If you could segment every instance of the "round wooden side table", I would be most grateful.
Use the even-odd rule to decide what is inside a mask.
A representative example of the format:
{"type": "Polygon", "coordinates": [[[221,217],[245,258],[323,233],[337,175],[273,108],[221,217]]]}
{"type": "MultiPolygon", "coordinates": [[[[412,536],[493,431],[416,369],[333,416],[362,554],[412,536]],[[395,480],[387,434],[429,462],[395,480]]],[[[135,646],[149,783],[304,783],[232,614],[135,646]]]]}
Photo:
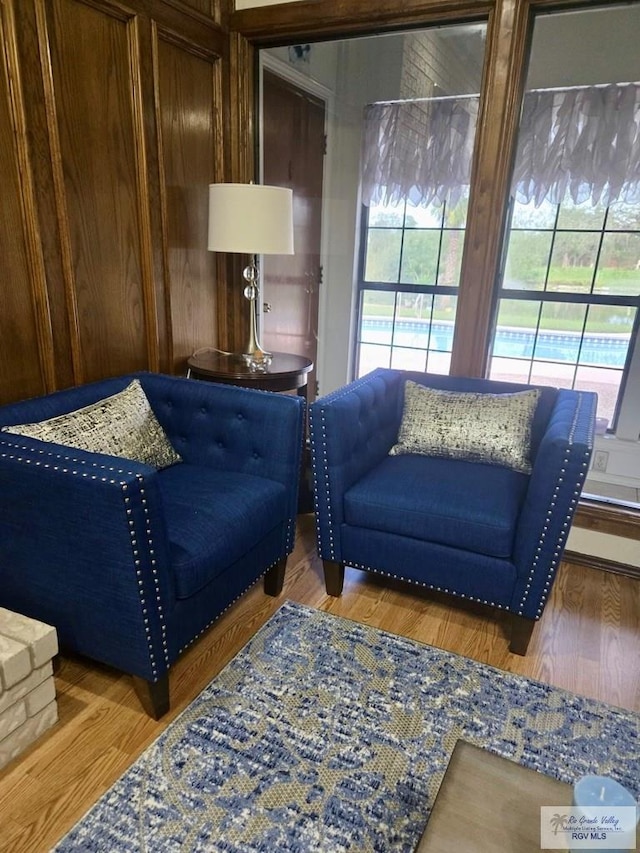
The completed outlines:
{"type": "Polygon", "coordinates": [[[205,350],[192,356],[187,360],[188,376],[196,379],[212,381],[278,392],[284,391],[297,390],[298,395],[306,398],[308,375],[313,367],[313,362],[308,358],[294,354],[274,352],[271,362],[264,371],[252,371],[239,355],[231,355],[212,350],[205,350]]]}

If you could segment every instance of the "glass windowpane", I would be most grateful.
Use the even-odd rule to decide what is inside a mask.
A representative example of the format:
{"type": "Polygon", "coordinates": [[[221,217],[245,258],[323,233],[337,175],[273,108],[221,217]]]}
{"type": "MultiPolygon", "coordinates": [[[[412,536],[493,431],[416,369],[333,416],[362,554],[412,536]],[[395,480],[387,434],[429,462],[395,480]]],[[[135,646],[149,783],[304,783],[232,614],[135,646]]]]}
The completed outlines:
{"type": "Polygon", "coordinates": [[[433,305],[433,326],[431,348],[437,350],[450,352],[452,348],[454,326],[455,322],[457,307],[457,297],[448,295],[439,295],[434,298],[433,305]]]}
{"type": "Polygon", "coordinates": [[[551,302],[544,304],[541,313],[540,327],[551,332],[555,331],[562,332],[576,332],[581,334],[584,328],[585,318],[588,306],[584,304],[569,302],[551,302]]]}
{"type": "Polygon", "coordinates": [[[431,204],[426,207],[413,205],[409,203],[406,208],[405,223],[405,228],[423,228],[440,229],[442,225],[444,210],[443,206],[431,204]]]}
{"type": "Polygon", "coordinates": [[[535,329],[527,330],[528,329],[509,327],[497,327],[495,335],[493,351],[495,356],[511,358],[532,358],[535,339],[535,329]]]}
{"type": "Polygon", "coordinates": [[[359,339],[364,342],[391,344],[395,301],[395,293],[367,290],[362,293],[359,339]]]}
{"type": "Polygon", "coordinates": [[[560,333],[553,331],[545,331],[541,329],[537,334],[534,355],[535,359],[575,364],[577,362],[581,343],[581,335],[577,333],[560,333]]]}
{"type": "Polygon", "coordinates": [[[534,229],[552,229],[556,220],[557,210],[557,205],[545,200],[537,209],[533,201],[526,204],[514,200],[511,228],[516,229],[522,228],[527,230],[534,229]]]}
{"type": "Polygon", "coordinates": [[[405,211],[405,205],[403,201],[395,204],[372,204],[369,208],[369,227],[395,227],[402,228],[405,211]]]}
{"type": "Polygon", "coordinates": [[[402,233],[400,229],[370,229],[368,233],[365,272],[364,278],[368,281],[396,283],[398,279],[402,233]]]}
{"type": "Polygon", "coordinates": [[[568,194],[567,194],[560,208],[558,218],[557,229],[588,230],[593,230],[597,232],[602,230],[607,209],[605,205],[600,204],[593,206],[589,203],[585,204],[575,205],[568,194]]]}
{"type": "Polygon", "coordinates": [[[591,305],[589,308],[589,326],[590,330],[612,335],[621,335],[629,338],[633,328],[637,309],[633,306],[621,305],[591,305]]]}
{"type": "Polygon", "coordinates": [[[408,347],[427,350],[429,346],[431,324],[429,320],[416,320],[405,317],[406,318],[397,318],[393,335],[393,346],[408,347]]]}
{"type": "Polygon", "coordinates": [[[420,320],[424,319],[428,321],[431,320],[433,308],[433,298],[430,294],[422,293],[417,294],[412,294],[412,306],[415,317],[420,320]]]}
{"type": "Polygon", "coordinates": [[[640,233],[633,234],[625,233],[606,233],[603,239],[602,247],[594,289],[595,293],[622,295],[630,295],[634,296],[640,294],[640,233]]]}
{"type": "Polygon", "coordinates": [[[531,367],[531,375],[530,384],[539,384],[570,389],[573,387],[575,372],[575,365],[566,363],[541,361],[533,361],[531,367]]]}
{"type": "Polygon", "coordinates": [[[606,230],[618,229],[623,230],[640,231],[640,206],[620,201],[614,203],[610,206],[606,224],[606,230]]]}
{"type": "Polygon", "coordinates": [[[463,250],[464,238],[464,231],[460,230],[445,230],[442,236],[442,244],[439,268],[438,280],[437,282],[439,286],[448,286],[457,287],[459,284],[463,250]]]}
{"type": "Polygon", "coordinates": [[[448,205],[446,207],[444,223],[445,227],[465,230],[466,226],[466,222],[468,207],[469,195],[467,191],[458,201],[454,206],[448,205]]]}
{"type": "Polygon", "coordinates": [[[614,419],[623,371],[613,369],[579,366],[576,373],[575,388],[579,390],[595,391],[598,395],[597,415],[608,419],[611,424],[614,419]]]}
{"type": "Polygon", "coordinates": [[[398,347],[393,346],[391,361],[391,367],[395,369],[415,370],[424,372],[426,368],[426,352],[423,350],[398,347]]]}
{"type": "Polygon", "coordinates": [[[535,338],[535,331],[538,325],[540,310],[540,303],[528,300],[518,300],[500,299],[496,330],[493,345],[493,354],[500,357],[519,358],[532,358],[535,338]]]}
{"type": "Polygon", "coordinates": [[[510,236],[506,262],[504,281],[504,287],[514,289],[543,290],[544,286],[552,239],[552,233],[541,231],[512,231],[510,236]]]}
{"type": "Polygon", "coordinates": [[[528,384],[529,380],[530,360],[515,359],[494,356],[491,360],[489,376],[491,379],[528,384]]]}
{"type": "Polygon", "coordinates": [[[384,346],[380,346],[372,344],[361,343],[358,349],[358,378],[368,373],[378,367],[390,367],[391,347],[384,346]]]}
{"type": "Polygon", "coordinates": [[[363,316],[361,320],[360,333],[359,340],[364,343],[373,343],[390,345],[392,334],[392,321],[388,319],[376,316],[363,316]]]}
{"type": "Polygon", "coordinates": [[[440,231],[413,230],[405,232],[402,254],[402,262],[400,279],[403,284],[419,284],[436,285],[436,279],[440,241],[440,231]]]}
{"type": "Polygon", "coordinates": [[[427,355],[427,372],[442,375],[447,375],[450,373],[451,357],[451,352],[441,352],[429,351],[427,355]]]}
{"type": "Polygon", "coordinates": [[[589,293],[591,289],[600,238],[599,234],[573,231],[569,232],[558,233],[555,240],[548,275],[547,289],[553,291],[589,293]]]}
{"type": "MultiPolygon", "coordinates": [[[[582,365],[591,365],[603,367],[611,367],[623,370],[625,366],[631,338],[631,325],[626,332],[621,330],[610,322],[611,316],[616,316],[620,309],[613,306],[590,306],[588,312],[584,338],[579,360],[582,365]]],[[[635,310],[633,310],[633,319],[635,319],[635,310]]]]}

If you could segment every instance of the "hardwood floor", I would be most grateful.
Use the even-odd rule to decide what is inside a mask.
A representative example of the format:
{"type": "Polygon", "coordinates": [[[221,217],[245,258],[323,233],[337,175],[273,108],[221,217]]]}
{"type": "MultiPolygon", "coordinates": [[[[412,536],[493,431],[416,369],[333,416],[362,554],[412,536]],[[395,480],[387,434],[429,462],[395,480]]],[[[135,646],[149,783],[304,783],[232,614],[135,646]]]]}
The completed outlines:
{"type": "Polygon", "coordinates": [[[187,705],[275,611],[287,599],[422,641],[489,664],[632,710],[640,711],[640,586],[634,579],[563,562],[548,607],[535,629],[526,658],[509,654],[506,616],[399,584],[393,585],[348,568],[342,598],[325,596],[321,565],[315,553],[313,516],[300,516],[295,551],[289,560],[283,595],[276,599],[265,597],[259,584],[238,602],[178,661],[171,673],[171,712],[158,723],[145,716],[133,691],[131,679],[105,667],[70,656],[58,656],[55,673],[60,721],[38,743],[0,772],[0,852],[5,853],[38,853],[49,850],[181,710],[187,705]]]}

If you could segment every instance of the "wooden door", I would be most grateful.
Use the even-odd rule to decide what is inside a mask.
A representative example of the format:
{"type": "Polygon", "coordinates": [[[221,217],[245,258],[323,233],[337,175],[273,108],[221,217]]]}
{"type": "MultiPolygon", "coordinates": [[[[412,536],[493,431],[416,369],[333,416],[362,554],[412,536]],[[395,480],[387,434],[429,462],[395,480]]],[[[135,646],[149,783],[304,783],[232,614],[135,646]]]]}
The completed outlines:
{"type": "MultiPolygon", "coordinates": [[[[263,183],[288,187],[293,190],[294,230],[294,256],[267,256],[263,257],[262,300],[266,310],[263,316],[263,344],[266,349],[306,356],[316,364],[317,355],[318,306],[322,272],[320,262],[322,196],[325,143],[325,103],[265,69],[263,96],[263,183]]],[[[316,367],[309,375],[308,400],[315,399],[316,367]]]]}

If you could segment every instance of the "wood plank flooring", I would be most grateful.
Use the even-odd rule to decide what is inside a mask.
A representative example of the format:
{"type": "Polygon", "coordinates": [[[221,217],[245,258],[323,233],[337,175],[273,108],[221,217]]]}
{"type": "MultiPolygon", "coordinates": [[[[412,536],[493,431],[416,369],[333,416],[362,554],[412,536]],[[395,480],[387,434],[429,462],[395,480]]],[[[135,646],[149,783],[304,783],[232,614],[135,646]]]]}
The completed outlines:
{"type": "Polygon", "coordinates": [[[548,606],[533,635],[528,655],[524,658],[509,654],[506,616],[400,584],[393,584],[347,569],[344,594],[338,600],[325,595],[321,565],[315,553],[313,516],[300,516],[295,551],[289,559],[284,591],[278,599],[267,598],[257,584],[193,645],[171,671],[171,712],[158,723],[145,716],[133,691],[130,678],[91,662],[69,656],[58,656],[55,672],[60,720],[34,746],[0,772],[0,853],[41,853],[49,850],[164,728],[192,700],[274,612],[287,599],[422,641],[489,664],[632,710],[640,711],[640,585],[637,580],[563,562],[548,606]]]}

